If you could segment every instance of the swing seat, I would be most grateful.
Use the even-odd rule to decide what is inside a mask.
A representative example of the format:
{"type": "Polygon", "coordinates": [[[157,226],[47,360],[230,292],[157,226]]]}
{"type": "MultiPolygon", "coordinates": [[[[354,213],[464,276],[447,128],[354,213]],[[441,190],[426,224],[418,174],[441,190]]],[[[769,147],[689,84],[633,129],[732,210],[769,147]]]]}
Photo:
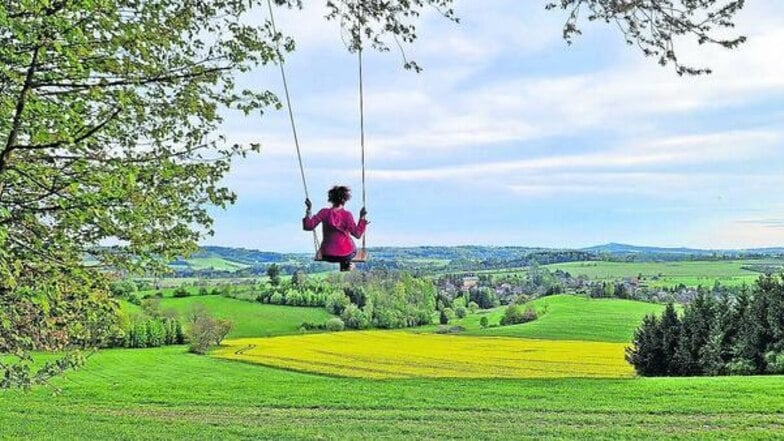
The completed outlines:
{"type": "MultiPolygon", "coordinates": [[[[369,260],[369,254],[365,248],[357,250],[356,256],[352,260],[352,262],[359,263],[363,263],[369,260]]],[[[319,250],[314,257],[314,261],[320,262],[324,261],[321,251],[319,250]]]]}

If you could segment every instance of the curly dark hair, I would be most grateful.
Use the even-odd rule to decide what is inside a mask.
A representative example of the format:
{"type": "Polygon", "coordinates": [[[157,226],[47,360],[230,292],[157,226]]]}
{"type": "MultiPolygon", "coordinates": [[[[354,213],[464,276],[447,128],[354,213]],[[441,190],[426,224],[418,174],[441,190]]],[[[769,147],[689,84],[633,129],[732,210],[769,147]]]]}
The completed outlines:
{"type": "Polygon", "coordinates": [[[351,199],[351,189],[346,186],[340,186],[336,185],[328,191],[328,201],[336,205],[343,205],[351,199]]]}

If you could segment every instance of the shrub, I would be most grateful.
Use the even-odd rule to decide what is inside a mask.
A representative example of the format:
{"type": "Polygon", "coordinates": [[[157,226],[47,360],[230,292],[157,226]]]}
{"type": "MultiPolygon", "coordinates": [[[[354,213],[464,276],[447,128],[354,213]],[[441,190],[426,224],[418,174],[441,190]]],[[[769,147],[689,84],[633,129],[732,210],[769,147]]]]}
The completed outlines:
{"type": "Polygon", "coordinates": [[[350,299],[342,292],[333,292],[327,297],[325,306],[328,311],[333,314],[342,314],[345,308],[351,304],[350,299]]]}
{"type": "Polygon", "coordinates": [[[270,296],[269,302],[272,304],[281,305],[285,303],[285,299],[282,293],[278,292],[276,292],[270,296]]]}
{"type": "Polygon", "coordinates": [[[771,352],[766,353],[765,358],[767,366],[767,371],[772,374],[779,375],[784,374],[784,353],[779,353],[771,351],[771,352]]]}
{"type": "Polygon", "coordinates": [[[465,307],[459,306],[455,308],[455,313],[456,317],[461,319],[467,316],[467,311],[465,307]]]}
{"type": "Polygon", "coordinates": [[[138,288],[135,282],[131,280],[120,280],[114,282],[110,284],[109,289],[112,295],[113,296],[119,298],[127,298],[133,294],[137,292],[138,288]]]}
{"type": "Polygon", "coordinates": [[[449,327],[445,325],[439,325],[435,332],[438,334],[447,334],[449,331],[449,327]]]}
{"type": "Polygon", "coordinates": [[[207,288],[203,286],[199,288],[198,293],[199,296],[204,296],[209,295],[209,292],[207,288]]]}
{"type": "Polygon", "coordinates": [[[192,353],[205,354],[214,345],[219,345],[233,327],[233,322],[226,320],[213,318],[202,305],[199,305],[189,312],[189,327],[187,335],[190,344],[189,349],[192,353]]]}
{"type": "Polygon", "coordinates": [[[500,321],[500,325],[503,326],[526,323],[537,319],[537,312],[531,307],[523,308],[523,305],[511,305],[506,308],[504,315],[500,321]]]}
{"type": "Polygon", "coordinates": [[[480,327],[483,328],[487,328],[489,324],[489,321],[487,316],[484,316],[480,318],[480,327]]]}
{"type": "Polygon", "coordinates": [[[151,317],[155,317],[159,316],[160,312],[160,299],[156,298],[149,298],[142,301],[140,306],[142,310],[145,315],[151,317]]]}
{"type": "Polygon", "coordinates": [[[451,334],[457,334],[462,332],[465,331],[465,328],[461,326],[452,326],[448,328],[448,332],[451,334]]]}
{"type": "Polygon", "coordinates": [[[345,324],[346,327],[350,329],[366,329],[370,327],[370,321],[365,313],[357,306],[353,304],[349,304],[343,311],[341,314],[341,318],[345,324]]]}
{"type": "Polygon", "coordinates": [[[127,301],[133,304],[138,306],[141,305],[142,301],[140,297],[139,296],[134,294],[135,295],[132,295],[128,296],[127,301]]]}
{"type": "Polygon", "coordinates": [[[328,320],[327,320],[325,324],[325,328],[329,331],[333,332],[342,331],[345,329],[345,325],[343,321],[339,318],[332,318],[328,320]]]}
{"type": "Polygon", "coordinates": [[[181,286],[176,289],[175,289],[173,293],[173,297],[178,298],[182,298],[191,296],[190,295],[190,293],[185,287],[181,286]]]}
{"type": "Polygon", "coordinates": [[[752,361],[744,359],[740,359],[732,361],[728,365],[728,370],[731,375],[752,375],[756,373],[756,366],[752,361]]]}
{"type": "Polygon", "coordinates": [[[449,316],[444,312],[446,311],[442,309],[439,316],[439,323],[442,325],[447,325],[449,322],[449,316]]]}
{"type": "Polygon", "coordinates": [[[321,330],[325,329],[325,324],[317,324],[310,322],[303,322],[300,327],[300,330],[303,331],[317,330],[321,330]]]}
{"type": "Polygon", "coordinates": [[[468,303],[468,308],[471,313],[476,313],[479,308],[479,306],[475,301],[474,303],[473,301],[468,303]]]}

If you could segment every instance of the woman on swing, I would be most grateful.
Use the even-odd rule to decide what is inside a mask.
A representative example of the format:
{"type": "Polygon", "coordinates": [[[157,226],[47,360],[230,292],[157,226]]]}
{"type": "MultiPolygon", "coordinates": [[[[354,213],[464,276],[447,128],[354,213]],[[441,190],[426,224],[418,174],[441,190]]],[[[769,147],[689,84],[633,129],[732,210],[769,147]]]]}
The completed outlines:
{"type": "Polygon", "coordinates": [[[368,222],[366,218],[367,212],[364,206],[360,211],[360,218],[357,224],[351,212],[344,209],[345,204],[351,199],[351,190],[345,186],[334,186],[328,193],[328,201],[332,204],[332,208],[323,208],[315,216],[311,216],[312,204],[309,198],[305,200],[306,212],[303,222],[303,230],[312,231],[322,222],[323,240],[319,252],[320,260],[335,263],[340,263],[340,271],[350,271],[353,267],[352,260],[357,254],[356,246],[350,236],[360,239],[364,233],[368,222]]]}

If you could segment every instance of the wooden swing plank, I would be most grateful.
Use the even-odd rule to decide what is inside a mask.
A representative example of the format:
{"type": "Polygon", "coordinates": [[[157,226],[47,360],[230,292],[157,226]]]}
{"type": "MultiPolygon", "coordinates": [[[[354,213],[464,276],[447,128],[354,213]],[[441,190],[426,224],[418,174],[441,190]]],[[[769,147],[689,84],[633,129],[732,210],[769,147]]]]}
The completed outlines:
{"type": "MultiPolygon", "coordinates": [[[[359,263],[363,263],[369,261],[369,254],[366,249],[362,249],[357,251],[357,255],[352,259],[352,262],[359,263]]],[[[321,262],[325,261],[320,250],[319,250],[314,257],[314,261],[321,262]]]]}

